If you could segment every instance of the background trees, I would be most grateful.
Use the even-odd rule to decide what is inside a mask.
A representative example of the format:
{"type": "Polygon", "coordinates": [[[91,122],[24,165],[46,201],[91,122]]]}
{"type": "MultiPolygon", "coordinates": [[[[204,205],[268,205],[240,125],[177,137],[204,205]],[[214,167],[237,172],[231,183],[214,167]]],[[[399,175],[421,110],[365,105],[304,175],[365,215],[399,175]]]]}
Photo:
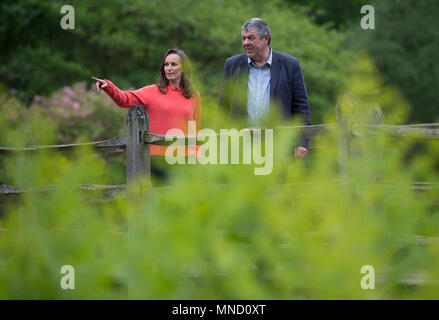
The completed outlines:
{"type": "Polygon", "coordinates": [[[359,29],[360,11],[363,1],[344,2],[334,1],[291,1],[284,0],[252,1],[213,0],[208,2],[192,0],[179,1],[175,0],[126,1],[112,0],[103,2],[74,1],[76,30],[62,30],[60,26],[62,1],[7,0],[0,3],[0,41],[2,49],[0,55],[0,82],[4,90],[13,89],[13,93],[29,105],[36,95],[48,95],[64,86],[88,80],[92,74],[112,79],[122,88],[135,88],[154,82],[158,74],[157,68],[164,50],[171,47],[181,47],[192,57],[197,73],[199,86],[205,96],[216,97],[225,57],[242,52],[239,34],[242,23],[250,17],[260,16],[268,22],[272,30],[274,48],[298,57],[302,63],[310,97],[313,124],[322,122],[322,114],[334,109],[337,91],[345,85],[346,71],[352,58],[352,50],[360,48],[369,52],[387,81],[401,89],[413,105],[410,121],[431,122],[436,118],[435,108],[438,97],[438,67],[434,60],[435,53],[439,46],[438,23],[435,15],[439,12],[439,4],[431,1],[391,1],[372,3],[376,11],[376,29],[367,31],[359,29]]]}
{"type": "Polygon", "coordinates": [[[371,54],[387,83],[399,88],[409,101],[412,106],[409,119],[413,122],[437,122],[438,117],[437,113],[439,97],[438,86],[439,88],[439,66],[436,60],[436,56],[439,49],[439,35],[437,31],[439,27],[439,22],[437,18],[439,13],[439,3],[435,1],[424,0],[418,1],[409,0],[405,1],[392,0],[388,1],[377,1],[375,5],[376,21],[376,29],[372,32],[360,32],[358,26],[350,40],[351,47],[365,49],[371,54]]]}
{"type": "Polygon", "coordinates": [[[89,81],[91,75],[109,78],[122,88],[135,88],[155,82],[162,55],[167,48],[180,47],[186,51],[194,62],[200,89],[203,95],[209,95],[216,99],[225,58],[242,52],[240,40],[240,27],[250,17],[261,16],[269,23],[273,36],[272,47],[298,57],[302,63],[308,87],[315,122],[320,122],[323,111],[333,108],[335,92],[343,83],[349,52],[340,46],[345,36],[339,32],[315,24],[305,13],[302,8],[280,0],[265,2],[221,0],[201,1],[152,0],[148,1],[130,0],[126,1],[110,0],[103,3],[80,1],[73,3],[76,17],[76,30],[62,30],[59,25],[62,1],[38,1],[27,0],[18,2],[8,1],[2,3],[0,37],[3,49],[0,55],[0,76],[5,87],[15,89],[29,105],[35,95],[47,95],[64,86],[83,81],[89,81]]]}

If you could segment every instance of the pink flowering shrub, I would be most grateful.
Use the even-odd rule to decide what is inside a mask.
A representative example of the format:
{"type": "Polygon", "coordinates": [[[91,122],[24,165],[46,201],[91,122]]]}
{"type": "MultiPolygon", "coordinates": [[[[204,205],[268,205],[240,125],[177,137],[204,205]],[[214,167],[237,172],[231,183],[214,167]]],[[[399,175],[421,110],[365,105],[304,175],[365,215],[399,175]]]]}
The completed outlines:
{"type": "MultiPolygon", "coordinates": [[[[71,87],[67,86],[47,97],[39,96],[34,96],[32,103],[28,106],[16,96],[13,90],[8,91],[0,89],[0,147],[21,147],[37,145],[66,144],[81,142],[91,142],[109,139],[125,134],[125,120],[128,109],[119,108],[105,93],[97,94],[93,84],[89,89],[83,81],[71,87]]],[[[106,160],[111,175],[109,184],[121,184],[125,182],[125,158],[118,153],[116,154],[104,154],[100,155],[106,160]]],[[[4,170],[0,170],[0,184],[7,184],[16,186],[18,182],[14,173],[9,174],[4,170]]],[[[5,161],[16,161],[12,158],[0,155],[0,167],[4,169],[5,161]]]]}
{"type": "Polygon", "coordinates": [[[85,142],[98,141],[112,138],[124,134],[124,126],[127,109],[123,109],[116,106],[114,102],[104,93],[98,94],[94,89],[94,84],[88,90],[85,83],[81,82],[74,85],[73,87],[67,86],[47,97],[35,96],[31,108],[32,113],[37,113],[57,126],[56,143],[63,144],[78,142],[85,142]]]}

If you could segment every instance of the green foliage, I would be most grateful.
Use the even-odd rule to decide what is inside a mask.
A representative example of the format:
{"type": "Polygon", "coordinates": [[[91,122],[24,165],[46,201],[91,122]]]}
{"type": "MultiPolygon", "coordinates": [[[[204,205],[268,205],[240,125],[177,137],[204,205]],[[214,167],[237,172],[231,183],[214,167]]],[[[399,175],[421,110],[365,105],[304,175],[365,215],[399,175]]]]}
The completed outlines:
{"type": "Polygon", "coordinates": [[[63,1],[42,1],[26,0],[21,2],[7,1],[1,3],[1,15],[0,42],[3,49],[0,55],[0,75],[7,87],[16,89],[22,98],[29,104],[35,95],[48,95],[61,88],[89,79],[92,75],[113,80],[122,90],[131,87],[137,88],[155,82],[162,55],[167,48],[180,47],[192,58],[195,66],[197,83],[202,97],[208,96],[217,97],[223,67],[226,57],[243,52],[240,41],[240,30],[243,23],[251,17],[259,16],[267,21],[272,30],[273,48],[297,57],[301,61],[309,93],[313,123],[320,123],[325,110],[333,110],[335,102],[334,92],[344,84],[344,73],[351,56],[340,48],[344,36],[336,31],[330,31],[324,26],[319,26],[310,21],[302,11],[284,1],[245,1],[223,0],[202,1],[192,0],[179,1],[175,0],[130,0],[126,1],[110,0],[103,3],[78,0],[70,3],[75,7],[75,30],[63,30],[59,25],[63,1]]]}
{"type": "MultiPolygon", "coordinates": [[[[105,184],[111,174],[103,162],[84,151],[69,159],[42,153],[25,169],[26,187],[51,184],[64,184],[62,189],[45,193],[27,192],[16,206],[10,206],[0,223],[0,298],[29,299],[341,299],[437,299],[439,261],[438,230],[434,226],[438,224],[437,188],[419,192],[411,188],[411,183],[426,173],[434,182],[439,180],[433,164],[439,155],[438,140],[419,141],[429,152],[406,157],[415,141],[403,139],[395,140],[386,136],[353,141],[347,170],[339,175],[338,132],[328,131],[318,138],[324,148],[317,149],[305,162],[286,156],[294,144],[286,130],[280,130],[274,135],[274,172],[269,176],[255,176],[250,165],[183,165],[172,170],[171,187],[150,189],[133,200],[131,192],[108,203],[91,202],[70,185],[98,180],[105,184]],[[60,289],[60,267],[71,264],[75,269],[75,290],[60,289]],[[363,265],[372,265],[376,271],[375,290],[363,290],[359,284],[363,276],[360,272],[363,265]],[[423,282],[415,284],[408,282],[414,275],[423,282]]],[[[356,64],[346,90],[358,99],[360,108],[367,108],[371,101],[379,101],[391,119],[399,122],[404,114],[401,96],[380,81],[370,61],[363,59],[356,64]],[[398,102],[396,110],[391,101],[398,102]]],[[[358,113],[344,112],[351,121],[360,121],[358,113]]],[[[351,103],[346,98],[341,109],[346,110],[351,103]]],[[[6,170],[13,172],[11,165],[7,164],[6,170]]]]}
{"type": "Polygon", "coordinates": [[[24,174],[26,178],[24,187],[28,188],[37,185],[47,185],[54,184],[64,186],[55,191],[46,194],[32,193],[25,197],[19,207],[10,210],[10,218],[6,224],[7,231],[1,234],[1,263],[2,274],[0,282],[0,295],[5,298],[48,299],[67,299],[72,297],[68,292],[58,291],[60,281],[48,275],[60,275],[61,264],[75,264],[78,271],[77,276],[83,297],[105,298],[118,297],[116,292],[110,296],[110,292],[105,290],[110,284],[107,273],[114,267],[110,260],[118,260],[117,252],[113,251],[113,243],[122,243],[123,236],[115,223],[113,213],[105,210],[105,205],[96,207],[85,202],[78,191],[70,185],[107,180],[103,161],[86,153],[79,154],[71,161],[62,156],[42,154],[27,163],[24,174]]]}
{"type": "Polygon", "coordinates": [[[439,10],[439,3],[435,1],[424,0],[420,1],[406,1],[392,0],[390,1],[378,1],[372,3],[375,8],[376,29],[367,31],[361,30],[358,23],[351,27],[355,31],[349,41],[351,47],[358,48],[367,48],[387,82],[400,89],[407,98],[412,107],[409,120],[415,123],[425,122],[429,123],[437,121],[437,108],[439,80],[439,67],[436,61],[436,53],[439,47],[439,36],[437,32],[439,25],[437,14],[439,10]]]}
{"type": "Polygon", "coordinates": [[[293,3],[303,5],[310,8],[307,14],[313,18],[316,23],[329,25],[339,29],[345,29],[350,22],[359,21],[361,16],[360,10],[363,5],[369,4],[369,2],[364,0],[352,0],[348,1],[340,0],[289,0],[293,3]]]}

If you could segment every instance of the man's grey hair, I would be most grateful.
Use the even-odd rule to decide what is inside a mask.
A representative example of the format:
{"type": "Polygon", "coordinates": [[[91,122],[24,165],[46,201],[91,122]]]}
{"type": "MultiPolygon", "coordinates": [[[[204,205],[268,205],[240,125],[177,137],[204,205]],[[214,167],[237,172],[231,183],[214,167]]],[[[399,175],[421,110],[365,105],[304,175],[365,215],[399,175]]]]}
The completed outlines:
{"type": "Polygon", "coordinates": [[[268,45],[270,45],[271,40],[271,36],[269,28],[267,23],[263,20],[259,18],[252,18],[245,22],[243,26],[242,27],[242,31],[247,31],[250,29],[255,29],[258,34],[259,34],[261,40],[267,33],[269,36],[268,45]]]}

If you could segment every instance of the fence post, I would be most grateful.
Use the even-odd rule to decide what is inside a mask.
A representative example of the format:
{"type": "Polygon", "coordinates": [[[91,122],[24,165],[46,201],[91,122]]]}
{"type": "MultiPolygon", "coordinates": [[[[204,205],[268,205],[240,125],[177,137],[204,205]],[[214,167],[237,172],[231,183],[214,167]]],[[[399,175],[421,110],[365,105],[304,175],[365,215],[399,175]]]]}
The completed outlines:
{"type": "MultiPolygon", "coordinates": [[[[140,105],[131,106],[126,119],[127,132],[126,151],[126,159],[127,189],[129,202],[128,207],[129,214],[127,218],[127,233],[128,245],[130,250],[129,257],[129,265],[132,270],[136,270],[137,256],[142,250],[143,244],[139,240],[139,235],[144,233],[143,218],[148,211],[147,208],[149,201],[146,200],[147,194],[143,194],[143,188],[151,186],[150,177],[150,145],[145,143],[145,134],[149,132],[149,118],[145,110],[144,106],[140,105]]],[[[128,290],[129,297],[135,297],[137,292],[137,283],[134,276],[136,272],[129,272],[127,280],[128,290]]]]}
{"type": "MultiPolygon", "coordinates": [[[[385,157],[385,139],[382,137],[369,135],[364,135],[359,137],[359,141],[361,141],[361,156],[376,164],[385,157]]],[[[384,114],[383,112],[377,103],[372,103],[367,106],[366,110],[368,118],[367,125],[384,125],[384,114]]],[[[375,169],[372,174],[368,175],[368,183],[374,183],[382,179],[382,173],[379,168],[374,166],[375,169]]]]}
{"type": "Polygon", "coordinates": [[[151,179],[150,150],[150,145],[145,143],[145,134],[149,132],[149,118],[145,110],[144,106],[140,105],[131,106],[126,118],[127,132],[126,155],[126,163],[127,187],[131,185],[135,184],[142,188],[142,181],[146,181],[146,185],[147,187],[151,186],[150,177],[151,179]]]}

